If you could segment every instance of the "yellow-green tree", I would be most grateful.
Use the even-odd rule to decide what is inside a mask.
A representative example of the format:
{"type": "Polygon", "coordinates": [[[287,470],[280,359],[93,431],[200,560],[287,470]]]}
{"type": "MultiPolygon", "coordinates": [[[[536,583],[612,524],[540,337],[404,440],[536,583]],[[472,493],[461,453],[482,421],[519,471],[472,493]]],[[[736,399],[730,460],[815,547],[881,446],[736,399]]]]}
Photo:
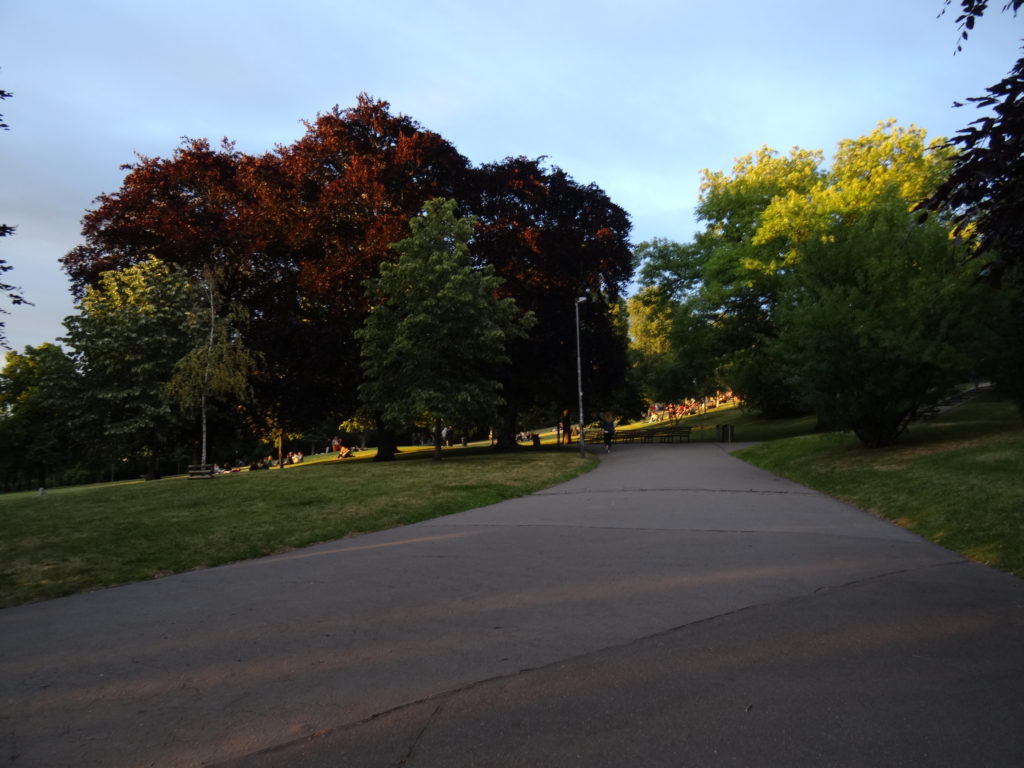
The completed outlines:
{"type": "Polygon", "coordinates": [[[730,172],[704,170],[697,215],[705,227],[689,245],[649,249],[643,256],[641,285],[657,286],[678,301],[673,324],[673,361],[667,370],[678,396],[702,394],[722,382],[738,393],[745,401],[769,415],[786,415],[800,407],[794,394],[771,357],[770,344],[777,335],[774,312],[786,273],[781,264],[787,245],[777,238],[755,239],[762,227],[765,211],[773,201],[791,194],[806,195],[822,179],[822,152],[795,148],[786,156],[766,147],[737,160],[730,172]]]}
{"type": "Polygon", "coordinates": [[[104,272],[97,286],[88,287],[78,306],[79,313],[63,321],[84,394],[78,423],[71,427],[87,433],[96,452],[112,459],[145,459],[148,478],[158,474],[158,458],[182,449],[185,422],[167,388],[177,363],[196,343],[190,332],[189,314],[195,303],[194,288],[183,271],[153,257],[128,269],[104,272]]]}
{"type": "Polygon", "coordinates": [[[673,357],[695,367],[707,360],[742,398],[771,415],[795,406],[814,407],[825,424],[856,431],[865,444],[882,445],[894,439],[915,409],[967,371],[962,363],[979,361],[965,345],[964,329],[971,329],[978,349],[989,347],[970,301],[979,302],[963,269],[971,243],[951,239],[949,227],[935,221],[921,227],[911,209],[934,192],[948,175],[955,154],[942,139],[929,141],[925,131],[913,125],[905,129],[890,119],[863,137],[840,141],[830,168],[821,167],[822,153],[794,149],[786,158],[766,149],[738,161],[731,174],[706,172],[698,212],[706,224],[679,270],[699,273],[699,287],[683,301],[673,323],[673,357]]]}

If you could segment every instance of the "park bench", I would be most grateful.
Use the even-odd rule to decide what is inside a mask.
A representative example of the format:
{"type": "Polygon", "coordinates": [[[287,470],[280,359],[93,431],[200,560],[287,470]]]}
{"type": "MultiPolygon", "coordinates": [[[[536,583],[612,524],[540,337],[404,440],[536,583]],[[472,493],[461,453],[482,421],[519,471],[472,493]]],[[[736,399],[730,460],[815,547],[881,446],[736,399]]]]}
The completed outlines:
{"type": "Polygon", "coordinates": [[[213,466],[208,464],[197,464],[188,466],[188,479],[205,479],[214,477],[213,466]]]}
{"type": "MultiPolygon", "coordinates": [[[[584,433],[584,440],[586,444],[604,444],[605,439],[603,430],[599,429],[587,429],[584,433]]],[[[619,443],[632,442],[633,438],[631,432],[627,432],[616,430],[613,434],[612,443],[619,443]]]]}
{"type": "MultiPolygon", "coordinates": [[[[613,436],[612,443],[631,443],[635,442],[648,443],[657,442],[661,443],[690,442],[692,428],[688,426],[664,426],[662,427],[647,428],[632,430],[617,430],[613,436]]],[[[584,437],[586,444],[604,444],[604,434],[602,430],[596,429],[585,430],[584,437]]]]}
{"type": "Polygon", "coordinates": [[[639,435],[642,442],[656,442],[663,443],[690,442],[692,427],[686,426],[665,426],[640,431],[639,435]]]}

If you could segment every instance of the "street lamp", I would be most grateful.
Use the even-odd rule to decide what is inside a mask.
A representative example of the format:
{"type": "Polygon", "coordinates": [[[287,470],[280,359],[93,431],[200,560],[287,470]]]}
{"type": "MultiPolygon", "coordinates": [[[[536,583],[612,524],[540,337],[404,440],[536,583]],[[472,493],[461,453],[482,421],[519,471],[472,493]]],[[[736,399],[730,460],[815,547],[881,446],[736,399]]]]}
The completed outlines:
{"type": "Polygon", "coordinates": [[[577,367],[578,380],[579,432],[580,458],[584,458],[584,427],[583,404],[582,374],[581,361],[580,330],[579,305],[586,300],[586,297],[578,297],[574,303],[576,327],[577,367]]]}

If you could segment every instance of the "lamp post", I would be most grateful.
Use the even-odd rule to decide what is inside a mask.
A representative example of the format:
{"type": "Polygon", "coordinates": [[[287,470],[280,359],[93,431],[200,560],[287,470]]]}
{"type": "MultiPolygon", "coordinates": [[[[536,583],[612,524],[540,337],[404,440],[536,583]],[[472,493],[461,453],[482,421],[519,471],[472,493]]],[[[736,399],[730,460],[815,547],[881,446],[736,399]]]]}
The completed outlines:
{"type": "Polygon", "coordinates": [[[582,376],[581,359],[580,332],[579,305],[586,300],[586,297],[578,297],[574,304],[575,311],[576,331],[577,363],[579,422],[579,434],[580,458],[584,458],[584,427],[583,404],[582,376]]]}

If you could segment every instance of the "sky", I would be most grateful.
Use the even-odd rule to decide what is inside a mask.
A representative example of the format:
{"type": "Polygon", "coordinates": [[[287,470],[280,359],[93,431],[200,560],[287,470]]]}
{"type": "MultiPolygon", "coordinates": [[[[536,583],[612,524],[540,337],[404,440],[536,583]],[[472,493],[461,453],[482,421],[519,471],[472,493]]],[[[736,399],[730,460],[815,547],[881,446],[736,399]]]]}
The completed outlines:
{"type": "Polygon", "coordinates": [[[304,133],[303,123],[336,106],[347,109],[363,91],[445,138],[475,165],[513,156],[545,157],[581,184],[596,184],[631,215],[633,244],[659,237],[686,243],[699,227],[693,216],[703,169],[729,170],[736,159],[767,145],[784,153],[794,146],[831,152],[842,139],[860,137],[888,118],[927,129],[929,137],[950,136],[981,114],[973,107],[951,107],[1002,79],[1018,56],[1024,23],[995,2],[956,55],[958,2],[940,19],[944,0],[523,0],[514,4],[479,0],[274,0],[0,0],[0,89],[13,93],[0,107],[10,131],[0,132],[0,222],[18,227],[14,235],[0,240],[0,257],[13,267],[0,281],[15,284],[35,307],[13,306],[0,298],[8,344],[15,350],[57,340],[75,306],[58,260],[81,241],[81,219],[98,195],[117,191],[135,155],[169,157],[183,138],[233,139],[241,151],[258,155],[293,142],[304,133]]]}

